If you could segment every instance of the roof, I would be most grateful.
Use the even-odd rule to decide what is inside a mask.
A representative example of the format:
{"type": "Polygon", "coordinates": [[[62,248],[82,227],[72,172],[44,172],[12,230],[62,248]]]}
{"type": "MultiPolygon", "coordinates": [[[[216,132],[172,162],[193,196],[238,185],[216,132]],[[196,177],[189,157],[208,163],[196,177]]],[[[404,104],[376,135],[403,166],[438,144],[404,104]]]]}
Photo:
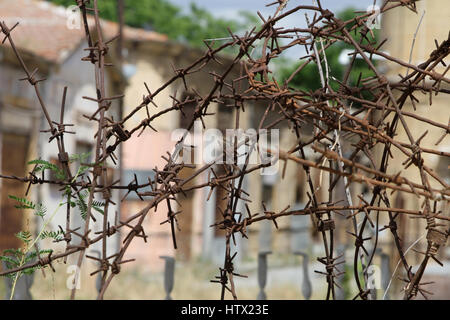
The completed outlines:
{"type": "MultiPolygon", "coordinates": [[[[68,23],[70,20],[67,14],[67,9],[63,7],[55,5],[46,1],[34,0],[0,0],[0,19],[5,22],[8,27],[13,27],[18,21],[19,24],[12,33],[13,40],[18,48],[37,56],[49,62],[59,64],[63,62],[71,53],[77,49],[85,38],[84,28],[69,28],[68,23]]],[[[168,41],[167,36],[151,31],[124,26],[124,38],[128,40],[139,41],[157,41],[164,42],[168,41]]],[[[101,19],[102,29],[106,40],[117,35],[119,28],[119,24],[101,19]]],[[[92,27],[94,19],[91,16],[89,19],[92,27]]],[[[10,45],[6,41],[5,45],[10,45]]]]}

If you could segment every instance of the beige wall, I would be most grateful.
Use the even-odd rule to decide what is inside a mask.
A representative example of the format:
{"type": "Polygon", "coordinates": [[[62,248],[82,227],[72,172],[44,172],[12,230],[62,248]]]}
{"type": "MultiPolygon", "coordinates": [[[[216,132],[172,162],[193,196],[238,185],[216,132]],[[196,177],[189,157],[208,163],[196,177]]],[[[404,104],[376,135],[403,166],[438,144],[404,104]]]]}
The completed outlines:
{"type": "MultiPolygon", "coordinates": [[[[415,31],[424,10],[425,14],[417,35],[412,57],[412,64],[418,64],[426,60],[435,48],[434,39],[440,43],[448,38],[448,34],[450,27],[450,6],[444,4],[444,1],[435,0],[419,1],[417,5],[418,15],[404,8],[396,8],[382,16],[382,36],[390,39],[386,44],[385,50],[390,54],[408,62],[415,31]]],[[[415,93],[414,95],[420,102],[416,104],[416,111],[409,99],[402,109],[444,125],[448,124],[450,113],[450,104],[446,95],[441,94],[436,97],[433,93],[431,106],[429,93],[415,93]]],[[[448,152],[450,148],[449,138],[447,136],[437,147],[435,144],[445,131],[406,116],[408,126],[414,139],[418,139],[427,130],[427,135],[421,142],[422,147],[448,152]]],[[[406,156],[394,147],[395,161],[391,161],[391,173],[396,173],[403,168],[402,162],[406,160],[406,156]]],[[[435,169],[442,157],[433,154],[423,153],[425,164],[435,169]]],[[[416,182],[420,183],[420,177],[416,167],[412,166],[401,173],[416,182]]],[[[393,67],[392,63],[387,63],[387,74],[394,78],[399,73],[405,76],[406,68],[393,67]]],[[[397,133],[396,140],[410,144],[405,130],[401,123],[399,123],[397,133]]],[[[439,183],[434,179],[429,180],[433,187],[439,187],[439,183]]],[[[445,68],[441,65],[435,70],[442,73],[445,68]]],[[[407,206],[413,206],[413,202],[408,202],[407,206]]],[[[445,83],[442,83],[441,88],[445,88],[445,83]]]]}
{"type": "MultiPolygon", "coordinates": [[[[422,15],[424,11],[423,19],[418,30],[414,47],[411,63],[416,65],[426,60],[431,52],[436,48],[434,41],[435,39],[440,43],[448,38],[448,34],[450,27],[450,7],[446,0],[425,0],[416,2],[417,8],[417,14],[403,7],[398,7],[382,14],[381,21],[381,39],[388,38],[388,42],[381,48],[393,56],[408,62],[414,37],[422,15]]],[[[406,70],[397,67],[390,70],[391,75],[404,74],[406,70]]],[[[436,71],[443,70],[442,64],[436,71]]]]}
{"type": "MultiPolygon", "coordinates": [[[[422,22],[418,30],[412,55],[411,63],[417,65],[427,60],[431,52],[436,49],[435,40],[440,44],[447,39],[450,28],[450,7],[446,1],[438,0],[427,0],[417,2],[417,15],[406,8],[396,8],[382,15],[382,38],[389,38],[383,49],[391,55],[399,58],[404,61],[408,62],[415,33],[421,17],[425,10],[422,22]]],[[[450,113],[450,105],[447,94],[432,95],[432,104],[430,105],[430,94],[417,92],[413,95],[421,102],[417,103],[415,111],[409,98],[402,109],[444,125],[448,125],[450,113]]],[[[418,139],[427,130],[427,136],[422,140],[420,147],[450,152],[450,139],[448,135],[437,147],[435,144],[445,131],[406,116],[407,124],[414,139],[418,139]]],[[[389,174],[395,174],[401,171],[403,176],[417,183],[422,184],[418,168],[413,165],[406,170],[402,164],[406,159],[405,155],[393,146],[391,150],[394,158],[390,160],[389,174]]],[[[427,153],[421,153],[426,165],[437,172],[440,177],[448,182],[450,176],[449,169],[438,171],[438,164],[446,161],[445,157],[427,153]]],[[[425,222],[421,220],[404,219],[402,223],[407,231],[405,235],[406,244],[420,237],[419,230],[423,230],[425,222]]],[[[405,75],[407,71],[404,67],[395,66],[388,61],[383,64],[387,69],[388,78],[399,81],[398,74],[405,75]]],[[[403,204],[404,208],[416,210],[420,210],[424,200],[411,195],[405,195],[403,204]]],[[[410,143],[403,125],[399,121],[397,133],[394,139],[401,142],[410,143]]],[[[435,179],[429,178],[430,183],[433,188],[442,189],[443,187],[435,179]]],[[[434,70],[442,73],[445,68],[441,64],[434,70]]],[[[439,209],[447,213],[449,209],[448,204],[439,209]]],[[[391,198],[391,203],[395,204],[396,192],[391,198]]],[[[446,84],[442,83],[441,88],[450,88],[446,84]]],[[[427,83],[434,84],[428,80],[427,83]]]]}

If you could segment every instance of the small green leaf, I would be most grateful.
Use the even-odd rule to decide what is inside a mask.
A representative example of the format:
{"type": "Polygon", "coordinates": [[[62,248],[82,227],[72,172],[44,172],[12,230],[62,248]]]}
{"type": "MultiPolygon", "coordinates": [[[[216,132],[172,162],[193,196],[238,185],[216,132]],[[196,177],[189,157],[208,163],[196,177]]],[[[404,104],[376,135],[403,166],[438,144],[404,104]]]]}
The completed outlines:
{"type": "Polygon", "coordinates": [[[41,217],[43,220],[46,214],[47,210],[47,209],[43,204],[38,204],[36,207],[34,214],[37,216],[41,217]]]}
{"type": "Polygon", "coordinates": [[[25,243],[28,244],[32,241],[32,236],[30,232],[28,231],[20,231],[20,232],[16,234],[16,237],[25,243]]]}
{"type": "Polygon", "coordinates": [[[35,209],[36,205],[31,201],[26,199],[27,198],[20,198],[13,195],[8,195],[9,198],[14,200],[18,202],[19,204],[14,206],[15,208],[20,209],[35,209]]]}
{"type": "Polygon", "coordinates": [[[50,238],[56,241],[60,241],[62,240],[62,236],[64,235],[62,231],[60,230],[56,231],[44,231],[41,233],[41,237],[42,241],[44,239],[50,238]]]}
{"type": "Polygon", "coordinates": [[[6,264],[8,268],[19,266],[20,262],[11,257],[7,256],[0,256],[0,260],[6,262],[6,264]]]}

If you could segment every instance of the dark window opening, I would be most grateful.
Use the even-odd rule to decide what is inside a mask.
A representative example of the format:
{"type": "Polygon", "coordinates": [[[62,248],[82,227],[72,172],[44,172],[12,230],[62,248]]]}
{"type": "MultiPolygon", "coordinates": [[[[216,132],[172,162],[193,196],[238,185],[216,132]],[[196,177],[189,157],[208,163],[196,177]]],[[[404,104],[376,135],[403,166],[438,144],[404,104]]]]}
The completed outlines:
{"type": "MultiPolygon", "coordinates": [[[[187,129],[192,122],[194,118],[194,115],[197,104],[194,102],[190,102],[185,104],[184,103],[181,110],[183,111],[179,113],[180,117],[179,120],[179,124],[180,128],[187,129]]],[[[179,101],[183,102],[187,100],[192,100],[196,97],[190,94],[186,93],[182,95],[182,99],[179,101]]],[[[193,125],[189,131],[193,131],[193,125]]]]}

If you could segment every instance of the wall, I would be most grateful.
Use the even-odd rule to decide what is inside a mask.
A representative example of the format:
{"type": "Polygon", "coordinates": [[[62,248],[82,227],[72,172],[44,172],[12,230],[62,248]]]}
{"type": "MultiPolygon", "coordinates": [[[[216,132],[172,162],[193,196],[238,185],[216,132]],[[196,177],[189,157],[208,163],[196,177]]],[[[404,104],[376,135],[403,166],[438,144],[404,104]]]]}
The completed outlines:
{"type": "MultiPolygon", "coordinates": [[[[59,121],[62,96],[64,86],[68,86],[68,91],[64,119],[64,124],[74,124],[74,127],[67,127],[67,131],[76,131],[77,135],[66,134],[64,138],[66,150],[70,155],[77,153],[80,145],[94,145],[95,124],[82,117],[83,114],[92,114],[97,108],[96,103],[83,99],[83,96],[95,97],[94,69],[92,64],[86,62],[80,63],[80,59],[86,55],[83,49],[88,43],[84,43],[60,66],[52,65],[49,74],[36,76],[39,78],[46,77],[47,81],[40,83],[40,89],[42,96],[52,120],[59,121]]],[[[0,96],[5,107],[0,110],[1,132],[11,132],[28,136],[30,141],[27,150],[22,151],[27,157],[26,161],[40,158],[45,160],[58,159],[58,149],[55,140],[48,144],[49,133],[40,133],[39,130],[47,130],[48,126],[34,93],[34,89],[26,82],[17,83],[16,80],[23,77],[23,72],[3,62],[0,66],[1,70],[0,75],[0,96]]],[[[59,187],[47,185],[36,185],[31,188],[30,198],[37,202],[41,202],[47,207],[47,218],[51,215],[62,201],[59,187]]],[[[66,219],[65,206],[59,210],[49,226],[52,230],[57,230],[59,225],[64,228],[66,219]]],[[[112,236],[109,240],[109,253],[115,253],[117,248],[117,236],[112,236]]],[[[84,223],[75,209],[71,218],[74,227],[84,223]]],[[[97,215],[97,223],[91,225],[92,233],[101,229],[101,216],[97,215]]],[[[114,214],[119,208],[112,204],[109,209],[110,214],[109,221],[114,222],[114,214]]],[[[113,103],[109,113],[117,118],[117,103],[113,103]]],[[[118,204],[118,192],[114,190],[112,200],[118,204]]],[[[38,219],[30,219],[31,223],[42,225],[42,221],[38,219]]],[[[113,90],[107,74],[107,91],[113,90]]],[[[64,250],[65,244],[59,243],[56,250],[64,250]]],[[[27,170],[20,175],[24,176],[33,168],[29,165],[27,170]]],[[[92,250],[99,249],[100,244],[96,244],[89,249],[92,250]]],[[[26,63],[31,70],[34,65],[34,61],[26,63]]],[[[78,164],[73,164],[72,172],[78,169],[78,164]]],[[[119,172],[115,172],[116,180],[119,172]]],[[[73,236],[76,242],[77,236],[73,236]]]]}

